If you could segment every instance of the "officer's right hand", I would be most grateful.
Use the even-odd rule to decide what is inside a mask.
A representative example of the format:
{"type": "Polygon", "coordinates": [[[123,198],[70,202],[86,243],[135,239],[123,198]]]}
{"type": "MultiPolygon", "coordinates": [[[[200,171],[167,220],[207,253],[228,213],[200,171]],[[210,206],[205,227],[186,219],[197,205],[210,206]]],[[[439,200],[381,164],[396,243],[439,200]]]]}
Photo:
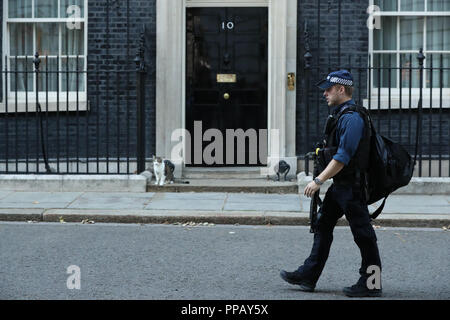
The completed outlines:
{"type": "Polygon", "coordinates": [[[316,183],[313,181],[312,181],[305,187],[304,191],[304,195],[308,197],[312,197],[316,191],[318,191],[320,188],[320,186],[316,183]]]}

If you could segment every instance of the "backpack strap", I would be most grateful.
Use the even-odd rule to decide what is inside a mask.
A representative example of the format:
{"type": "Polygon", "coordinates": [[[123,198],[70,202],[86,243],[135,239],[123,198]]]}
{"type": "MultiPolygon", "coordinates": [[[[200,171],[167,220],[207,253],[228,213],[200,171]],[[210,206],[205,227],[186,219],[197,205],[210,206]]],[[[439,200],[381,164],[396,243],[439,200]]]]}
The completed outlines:
{"type": "Polygon", "coordinates": [[[328,145],[331,141],[328,141],[328,137],[331,137],[333,143],[335,139],[334,136],[338,126],[338,123],[342,115],[352,112],[357,112],[357,110],[356,105],[348,105],[350,106],[344,108],[338,112],[339,113],[333,115],[329,115],[329,116],[326,123],[324,131],[324,140],[326,140],[328,145]]]}
{"type": "Polygon", "coordinates": [[[356,112],[360,115],[366,125],[366,121],[367,119],[368,128],[367,128],[370,135],[372,135],[372,129],[373,127],[370,115],[367,109],[358,105],[354,104],[352,104],[342,110],[338,113],[337,113],[335,117],[336,121],[336,126],[341,116],[347,113],[352,112],[356,112]]]}
{"type": "Polygon", "coordinates": [[[373,220],[377,218],[378,216],[382,211],[385,205],[386,199],[389,197],[387,196],[386,196],[383,201],[379,208],[370,215],[369,215],[371,220],[373,220]]]}

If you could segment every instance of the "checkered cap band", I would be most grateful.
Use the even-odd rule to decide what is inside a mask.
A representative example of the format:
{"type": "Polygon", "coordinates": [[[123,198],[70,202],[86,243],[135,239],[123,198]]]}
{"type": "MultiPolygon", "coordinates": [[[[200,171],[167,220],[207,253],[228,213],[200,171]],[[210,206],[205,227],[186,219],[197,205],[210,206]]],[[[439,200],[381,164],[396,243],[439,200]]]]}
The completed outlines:
{"type": "Polygon", "coordinates": [[[335,83],[347,86],[351,86],[353,85],[353,81],[352,80],[344,79],[337,77],[327,77],[327,80],[332,83],[335,83]]]}

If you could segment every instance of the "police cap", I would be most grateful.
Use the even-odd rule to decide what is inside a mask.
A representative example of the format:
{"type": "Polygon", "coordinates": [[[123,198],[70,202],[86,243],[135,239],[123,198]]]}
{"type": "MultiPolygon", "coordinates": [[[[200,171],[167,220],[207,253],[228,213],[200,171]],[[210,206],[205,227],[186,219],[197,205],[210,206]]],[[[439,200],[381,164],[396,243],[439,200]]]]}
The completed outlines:
{"type": "Polygon", "coordinates": [[[325,90],[333,86],[333,85],[340,84],[346,86],[352,87],[353,85],[353,78],[350,72],[346,70],[341,70],[337,71],[331,72],[326,79],[322,80],[316,84],[320,89],[325,90]]]}

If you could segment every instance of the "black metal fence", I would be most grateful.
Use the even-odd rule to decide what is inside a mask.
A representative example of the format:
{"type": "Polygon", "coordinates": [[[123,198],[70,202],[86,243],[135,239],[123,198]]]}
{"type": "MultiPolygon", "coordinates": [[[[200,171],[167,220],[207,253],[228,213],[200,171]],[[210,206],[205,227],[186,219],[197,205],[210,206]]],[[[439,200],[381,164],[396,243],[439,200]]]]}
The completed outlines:
{"type": "Polygon", "coordinates": [[[2,139],[0,139],[0,173],[9,174],[49,173],[66,174],[127,174],[144,171],[146,150],[145,135],[145,89],[146,69],[144,61],[144,30],[138,52],[134,61],[136,68],[131,67],[133,62],[118,58],[111,61],[108,67],[100,68],[99,58],[93,60],[89,57],[41,57],[36,53],[34,59],[23,57],[4,57],[4,69],[1,73],[3,98],[1,103],[0,124],[2,139]]]}
{"type": "Polygon", "coordinates": [[[303,64],[304,80],[302,86],[302,97],[299,118],[304,119],[300,137],[302,146],[299,157],[305,160],[304,169],[308,173],[312,163],[305,153],[313,150],[315,143],[323,139],[323,126],[331,109],[323,98],[322,92],[314,85],[333,70],[346,69],[352,73],[355,82],[353,96],[356,103],[368,109],[378,132],[403,145],[413,157],[417,153],[415,176],[450,176],[450,168],[449,164],[450,154],[450,68],[444,65],[444,54],[430,54],[425,56],[420,48],[416,55],[411,53],[404,57],[400,56],[399,66],[392,66],[391,60],[386,61],[387,67],[370,56],[347,56],[342,60],[340,65],[334,65],[330,61],[326,70],[321,66],[311,65],[312,57],[307,46],[303,64]],[[416,135],[418,135],[419,143],[416,151],[416,135]],[[424,66],[424,59],[428,59],[428,65],[424,66]],[[407,61],[406,68],[402,58],[407,61]]]}

